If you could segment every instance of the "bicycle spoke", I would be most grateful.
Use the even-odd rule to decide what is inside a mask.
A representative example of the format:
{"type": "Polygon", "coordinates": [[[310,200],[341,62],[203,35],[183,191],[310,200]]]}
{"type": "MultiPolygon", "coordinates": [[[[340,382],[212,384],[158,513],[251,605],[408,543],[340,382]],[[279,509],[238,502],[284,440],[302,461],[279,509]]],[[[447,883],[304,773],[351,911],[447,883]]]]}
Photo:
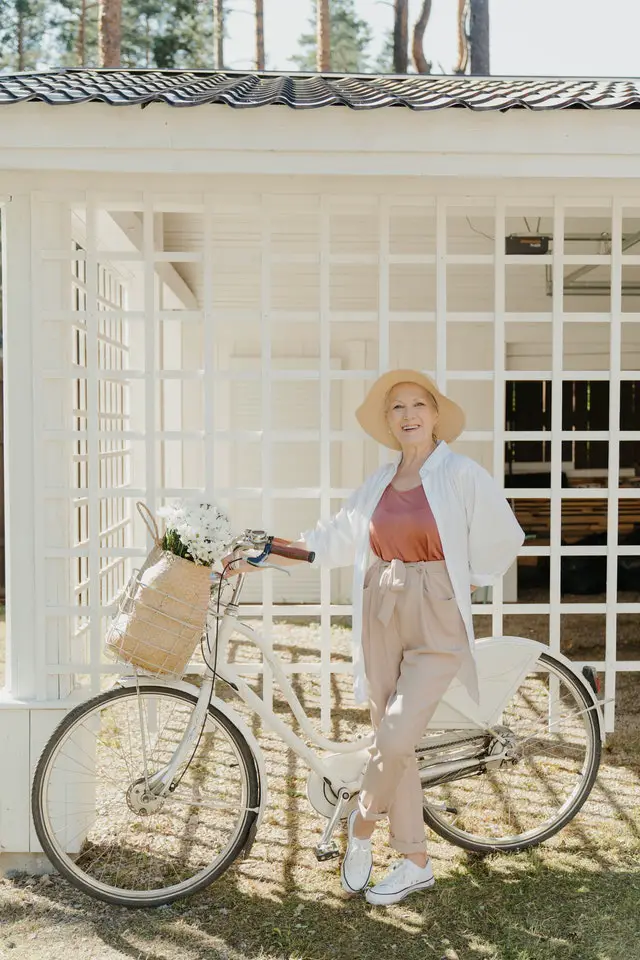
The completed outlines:
{"type": "Polygon", "coordinates": [[[184,736],[195,702],[168,690],[148,692],[141,686],[139,700],[136,691],[123,691],[109,698],[69,729],[51,756],[42,791],[49,840],[69,871],[91,889],[114,889],[139,894],[186,888],[215,867],[235,844],[255,806],[248,802],[246,765],[232,735],[209,715],[190,763],[182,763],[179,781],[168,797],[143,797],[145,787],[143,777],[145,754],[150,775],[166,767],[184,736]]]}
{"type": "MultiPolygon", "coordinates": [[[[459,779],[437,786],[425,786],[426,813],[436,826],[441,825],[447,837],[452,830],[462,838],[484,844],[515,842],[523,837],[526,842],[549,831],[572,806],[583,789],[587,772],[591,770],[595,744],[589,708],[580,692],[578,680],[571,683],[561,671],[546,661],[532,671],[503,711],[498,728],[507,731],[515,762],[507,762],[499,767],[489,765],[481,775],[464,775],[459,779]],[[440,802],[456,810],[449,814],[439,807],[440,802]],[[556,693],[551,705],[552,688],[556,693]],[[550,681],[555,676],[555,687],[550,681]]],[[[420,767],[428,769],[430,760],[420,757],[420,767]]]]}

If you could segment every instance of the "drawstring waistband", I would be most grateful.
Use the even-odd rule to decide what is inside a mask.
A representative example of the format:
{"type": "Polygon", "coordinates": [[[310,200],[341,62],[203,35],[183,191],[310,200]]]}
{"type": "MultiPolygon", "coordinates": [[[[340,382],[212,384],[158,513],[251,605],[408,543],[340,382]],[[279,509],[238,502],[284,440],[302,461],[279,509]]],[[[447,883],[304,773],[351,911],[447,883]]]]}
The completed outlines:
{"type": "Polygon", "coordinates": [[[383,589],[381,602],[377,615],[379,620],[386,626],[388,625],[395,607],[397,593],[405,589],[406,570],[404,562],[400,559],[394,558],[384,569],[380,578],[379,585],[383,589]]]}
{"type": "MultiPolygon", "coordinates": [[[[382,622],[384,626],[388,626],[394,610],[398,594],[405,589],[407,567],[401,559],[395,558],[387,562],[378,556],[374,563],[383,567],[377,585],[378,589],[375,591],[379,606],[376,616],[382,622]]],[[[415,561],[417,562],[407,562],[408,567],[419,567],[424,574],[427,568],[444,568],[444,561],[415,561]]]]}

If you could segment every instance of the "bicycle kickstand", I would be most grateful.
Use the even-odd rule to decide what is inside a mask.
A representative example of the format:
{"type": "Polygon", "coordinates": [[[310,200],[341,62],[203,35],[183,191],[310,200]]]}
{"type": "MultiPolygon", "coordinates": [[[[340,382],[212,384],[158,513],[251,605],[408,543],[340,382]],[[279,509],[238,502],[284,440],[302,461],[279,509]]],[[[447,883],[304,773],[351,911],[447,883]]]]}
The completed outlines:
{"type": "Polygon", "coordinates": [[[333,811],[332,815],[327,824],[320,840],[314,849],[315,855],[318,861],[323,861],[334,858],[339,856],[340,854],[337,844],[332,838],[336,826],[343,813],[344,808],[351,798],[352,794],[348,790],[343,788],[339,791],[338,798],[333,811]]]}

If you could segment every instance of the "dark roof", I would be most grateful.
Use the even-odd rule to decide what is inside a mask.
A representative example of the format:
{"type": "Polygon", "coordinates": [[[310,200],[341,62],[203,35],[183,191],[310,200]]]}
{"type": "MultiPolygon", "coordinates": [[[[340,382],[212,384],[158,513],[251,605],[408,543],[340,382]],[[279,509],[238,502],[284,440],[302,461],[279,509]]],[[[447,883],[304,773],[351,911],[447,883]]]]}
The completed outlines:
{"type": "Polygon", "coordinates": [[[113,105],[145,105],[156,102],[185,107],[216,102],[240,109],[280,103],[299,110],[338,105],[360,110],[390,106],[424,110],[463,107],[478,111],[523,108],[538,110],[574,108],[605,109],[636,108],[640,106],[640,80],[622,79],[463,77],[416,75],[399,76],[375,75],[251,73],[239,72],[118,69],[63,69],[49,72],[0,75],[0,104],[33,100],[53,104],[64,104],[97,101],[113,105]]]}

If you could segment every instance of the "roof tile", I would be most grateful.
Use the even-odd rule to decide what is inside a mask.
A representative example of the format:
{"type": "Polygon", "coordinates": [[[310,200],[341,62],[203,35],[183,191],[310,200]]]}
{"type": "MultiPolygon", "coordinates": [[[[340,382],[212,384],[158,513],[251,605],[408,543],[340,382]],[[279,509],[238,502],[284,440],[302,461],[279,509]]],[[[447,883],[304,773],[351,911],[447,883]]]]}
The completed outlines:
{"type": "Polygon", "coordinates": [[[574,108],[601,109],[640,108],[640,79],[521,78],[411,75],[406,76],[254,73],[203,71],[117,69],[62,69],[50,72],[0,75],[0,104],[39,100],[54,105],[96,101],[114,105],[146,105],[158,102],[182,108],[215,102],[236,108],[251,108],[275,104],[297,109],[310,109],[328,106],[345,106],[356,111],[392,106],[425,111],[456,107],[480,111],[501,111],[512,109],[544,110],[574,108]]]}

